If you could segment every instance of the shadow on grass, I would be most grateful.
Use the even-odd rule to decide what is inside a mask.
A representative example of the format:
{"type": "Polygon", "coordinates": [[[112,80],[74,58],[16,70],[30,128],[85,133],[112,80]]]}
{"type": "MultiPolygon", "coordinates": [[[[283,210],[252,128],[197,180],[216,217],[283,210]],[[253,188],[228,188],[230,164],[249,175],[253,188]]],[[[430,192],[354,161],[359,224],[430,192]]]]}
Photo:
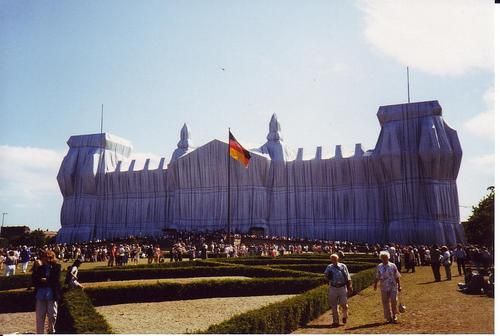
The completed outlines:
{"type": "Polygon", "coordinates": [[[329,324],[310,324],[303,327],[301,328],[308,329],[322,329],[329,328],[334,329],[331,323],[327,323],[329,324]]]}
{"type": "Polygon", "coordinates": [[[360,329],[371,328],[385,325],[388,323],[384,322],[378,322],[376,323],[371,323],[363,325],[350,328],[347,328],[344,330],[349,331],[358,330],[360,329]]]}
{"type": "Polygon", "coordinates": [[[445,280],[439,281],[433,281],[435,280],[431,281],[418,283],[415,284],[417,285],[421,285],[434,284],[439,283],[444,281],[445,280]]]}

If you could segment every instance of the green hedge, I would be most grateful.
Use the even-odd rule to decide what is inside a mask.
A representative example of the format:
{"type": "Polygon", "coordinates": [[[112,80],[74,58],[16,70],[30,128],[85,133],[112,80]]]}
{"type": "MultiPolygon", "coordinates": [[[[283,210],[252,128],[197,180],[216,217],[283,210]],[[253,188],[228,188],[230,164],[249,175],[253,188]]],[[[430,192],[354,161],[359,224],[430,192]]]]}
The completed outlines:
{"type": "MultiPolygon", "coordinates": [[[[325,267],[330,263],[330,259],[300,258],[254,258],[250,259],[244,258],[235,258],[233,259],[216,259],[220,263],[245,265],[249,266],[260,265],[296,265],[294,264],[301,265],[305,264],[314,265],[325,265],[325,267]]],[[[360,264],[366,265],[368,263],[372,265],[376,262],[369,259],[363,259],[361,260],[345,258],[343,262],[349,265],[360,264]]]]}
{"type": "MultiPolygon", "coordinates": [[[[303,271],[304,272],[319,273],[323,274],[326,268],[326,264],[300,264],[284,265],[278,264],[280,265],[270,265],[271,268],[291,270],[303,271]]],[[[374,267],[374,263],[347,263],[347,266],[350,273],[357,273],[364,270],[374,267]]]]}
{"type": "Polygon", "coordinates": [[[31,274],[22,274],[13,276],[5,277],[0,277],[0,290],[18,289],[23,288],[27,288],[32,285],[31,284],[31,274]]]}
{"type": "Polygon", "coordinates": [[[123,268],[100,270],[83,270],[78,273],[79,281],[83,283],[88,282],[114,281],[127,280],[152,279],[178,278],[195,277],[226,276],[270,277],[310,276],[314,277],[318,275],[305,272],[290,270],[284,270],[274,269],[267,267],[249,267],[237,265],[224,265],[226,266],[212,267],[197,266],[185,267],[163,268],[144,268],[132,269],[128,268],[122,269],[123,268]]]}
{"type": "Polygon", "coordinates": [[[190,283],[161,283],[137,285],[123,285],[89,288],[85,289],[86,294],[89,296],[93,304],[97,306],[130,303],[167,301],[219,297],[256,296],[267,295],[290,294],[300,293],[318,286],[325,281],[320,277],[312,278],[308,277],[306,278],[276,278],[241,280],[214,280],[190,283]]]}
{"type": "Polygon", "coordinates": [[[59,306],[58,313],[58,317],[56,323],[56,329],[57,333],[98,334],[108,334],[112,332],[111,328],[103,316],[96,311],[88,296],[80,289],[73,289],[65,292],[59,306]]]}
{"type": "MultiPolygon", "coordinates": [[[[241,314],[219,324],[210,326],[204,333],[227,334],[232,334],[243,333],[252,334],[256,333],[263,334],[280,334],[289,333],[306,324],[310,321],[324,313],[330,308],[328,302],[328,286],[324,285],[308,291],[302,294],[279,303],[271,304],[265,307],[241,314]]],[[[374,277],[374,269],[369,269],[353,275],[353,295],[372,284],[374,277]]]]}
{"type": "Polygon", "coordinates": [[[306,263],[315,264],[321,264],[323,265],[328,263],[328,259],[312,259],[290,258],[231,258],[226,259],[217,259],[217,261],[229,264],[237,264],[250,266],[257,265],[262,265],[285,264],[302,264],[306,263]]]}
{"type": "Polygon", "coordinates": [[[129,264],[122,266],[116,266],[112,267],[104,266],[100,266],[93,269],[94,270],[101,270],[130,269],[153,268],[175,268],[180,267],[207,266],[219,266],[222,264],[216,261],[200,260],[192,260],[194,261],[185,260],[187,261],[173,262],[168,261],[163,263],[141,264],[137,265],[129,264]]]}
{"type": "Polygon", "coordinates": [[[0,313],[30,312],[35,311],[35,298],[33,290],[17,290],[13,291],[4,291],[0,292],[0,313]]]}

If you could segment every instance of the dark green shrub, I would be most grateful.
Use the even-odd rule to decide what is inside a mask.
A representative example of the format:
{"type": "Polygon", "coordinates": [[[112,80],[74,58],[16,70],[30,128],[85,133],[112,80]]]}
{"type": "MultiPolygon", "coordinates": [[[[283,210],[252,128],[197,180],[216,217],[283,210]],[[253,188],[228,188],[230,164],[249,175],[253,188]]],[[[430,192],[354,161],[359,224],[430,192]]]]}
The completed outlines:
{"type": "MultiPolygon", "coordinates": [[[[258,257],[256,258],[241,258],[221,259],[217,259],[218,262],[223,263],[229,264],[252,265],[273,265],[278,264],[282,265],[295,264],[326,265],[330,263],[330,258],[304,258],[278,257],[274,258],[266,257],[258,257]]],[[[373,263],[378,262],[375,258],[368,258],[358,259],[346,257],[343,262],[347,264],[351,264],[362,263],[360,264],[373,263]]]]}
{"type": "MultiPolygon", "coordinates": [[[[327,264],[294,264],[290,265],[270,265],[271,268],[302,271],[304,272],[319,273],[323,274],[326,268],[327,264]]],[[[348,268],[350,273],[357,273],[364,270],[374,267],[374,263],[347,263],[348,268]]]]}
{"type": "MultiPolygon", "coordinates": [[[[305,326],[308,322],[324,313],[330,308],[328,302],[328,286],[324,285],[308,291],[302,294],[279,303],[271,304],[265,307],[238,315],[222,323],[210,326],[204,333],[228,334],[244,333],[279,334],[289,333],[301,326],[305,326]]],[[[374,270],[370,269],[361,272],[353,276],[353,294],[357,293],[371,284],[374,278],[374,270]]]]}
{"type": "Polygon", "coordinates": [[[138,285],[123,285],[89,288],[85,290],[86,294],[90,297],[93,304],[97,306],[127,303],[142,302],[151,302],[194,299],[200,298],[217,297],[258,296],[264,295],[295,294],[318,286],[325,282],[321,277],[311,278],[275,278],[240,280],[214,280],[199,282],[180,284],[182,283],[162,283],[138,285]]]}
{"type": "MultiPolygon", "coordinates": [[[[0,291],[4,290],[17,289],[27,289],[27,288],[32,286],[31,274],[22,274],[13,276],[5,277],[1,277],[0,284],[0,291]]],[[[61,272],[61,281],[63,281],[66,273],[64,269],[61,272]]]]}
{"type": "Polygon", "coordinates": [[[245,258],[233,258],[231,259],[220,260],[218,261],[230,264],[251,265],[262,265],[285,264],[302,264],[306,263],[315,264],[328,264],[328,259],[310,259],[288,258],[253,258],[249,259],[245,258]]]}
{"type": "Polygon", "coordinates": [[[74,289],[65,292],[59,306],[58,317],[56,323],[56,329],[57,333],[98,334],[107,334],[112,332],[111,328],[103,316],[96,311],[89,298],[81,289],[74,289]]]}
{"type": "Polygon", "coordinates": [[[0,284],[0,290],[7,290],[11,289],[28,288],[31,284],[31,275],[29,274],[22,274],[13,276],[5,277],[1,277],[0,284]]]}
{"type": "Polygon", "coordinates": [[[0,292],[0,313],[30,312],[35,310],[35,298],[33,290],[18,290],[14,291],[4,291],[0,292]]]}
{"type": "Polygon", "coordinates": [[[103,270],[126,269],[131,269],[154,268],[177,268],[177,267],[181,268],[197,266],[219,266],[222,264],[216,261],[200,260],[195,260],[191,261],[187,260],[186,261],[174,262],[167,262],[156,264],[158,263],[147,264],[143,264],[137,265],[129,264],[122,266],[106,267],[108,266],[100,266],[93,269],[95,270],[103,270]]]}
{"type": "Polygon", "coordinates": [[[127,280],[152,279],[180,278],[193,277],[228,276],[268,277],[312,276],[314,277],[318,275],[309,273],[291,270],[282,270],[265,267],[249,267],[237,265],[228,265],[226,266],[213,267],[197,266],[185,267],[163,268],[159,267],[153,268],[140,268],[136,269],[124,268],[117,268],[94,271],[83,270],[79,272],[79,279],[82,283],[89,282],[114,281],[127,280]]]}

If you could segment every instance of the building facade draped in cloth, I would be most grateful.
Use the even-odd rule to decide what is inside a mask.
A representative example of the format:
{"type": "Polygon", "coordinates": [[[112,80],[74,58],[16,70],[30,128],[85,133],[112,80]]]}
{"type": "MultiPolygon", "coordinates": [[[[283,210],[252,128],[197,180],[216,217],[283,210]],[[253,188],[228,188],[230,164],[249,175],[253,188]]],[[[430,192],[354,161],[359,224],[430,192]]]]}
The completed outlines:
{"type": "Polygon", "coordinates": [[[228,222],[228,159],[230,166],[230,227],[232,232],[246,233],[251,229],[263,229],[267,235],[364,242],[381,242],[453,244],[464,241],[463,229],[460,223],[459,208],[456,180],[461,162],[462,152],[457,133],[443,121],[441,108],[437,100],[380,107],[377,116],[382,129],[374,149],[366,151],[358,144],[352,157],[344,157],[340,146],[336,146],[334,158],[322,158],[322,149],[318,146],[314,160],[302,160],[302,148],[294,155],[283,140],[279,123],[274,114],[271,120],[266,144],[254,150],[247,169],[229,157],[227,143],[216,140],[194,149],[186,124],[181,131],[181,138],[167,166],[163,157],[158,167],[150,167],[148,158],[143,167],[135,167],[135,161],[127,160],[132,150],[130,143],[107,133],[73,136],[68,140],[69,150],[61,165],[57,178],[64,200],[61,212],[61,228],[57,236],[59,242],[80,242],[134,236],[162,236],[165,229],[202,231],[225,230],[228,222]]]}

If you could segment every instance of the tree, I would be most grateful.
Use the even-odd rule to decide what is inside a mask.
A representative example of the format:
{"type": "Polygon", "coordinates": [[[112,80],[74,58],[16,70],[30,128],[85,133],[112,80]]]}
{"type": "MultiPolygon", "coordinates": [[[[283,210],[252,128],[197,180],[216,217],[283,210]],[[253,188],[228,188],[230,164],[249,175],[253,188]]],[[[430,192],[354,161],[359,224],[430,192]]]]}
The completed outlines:
{"type": "Polygon", "coordinates": [[[33,231],[32,231],[19,239],[15,241],[11,241],[12,246],[13,245],[24,245],[37,247],[41,247],[47,244],[48,241],[44,232],[44,231],[38,229],[33,231]]]}
{"type": "Polygon", "coordinates": [[[473,211],[467,222],[463,224],[466,236],[469,243],[485,245],[489,247],[493,247],[494,231],[494,202],[495,190],[494,186],[491,186],[486,189],[490,192],[481,200],[477,206],[473,206],[473,211]]]}

